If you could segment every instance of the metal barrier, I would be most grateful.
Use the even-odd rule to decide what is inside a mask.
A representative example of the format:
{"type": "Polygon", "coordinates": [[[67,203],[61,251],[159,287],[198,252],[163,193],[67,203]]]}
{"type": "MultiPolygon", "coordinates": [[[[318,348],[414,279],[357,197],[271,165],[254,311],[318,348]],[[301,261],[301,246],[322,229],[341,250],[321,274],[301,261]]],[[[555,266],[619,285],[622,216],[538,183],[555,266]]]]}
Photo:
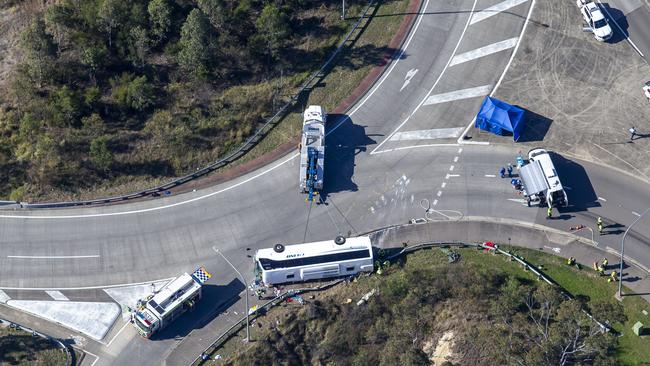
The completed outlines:
{"type": "Polygon", "coordinates": [[[31,334],[48,340],[54,344],[58,347],[62,349],[66,356],[66,362],[65,366],[71,366],[73,359],[69,349],[58,339],[42,333],[36,331],[32,329],[10,321],[0,318],[0,324],[8,324],[9,327],[15,329],[19,329],[31,334]]]}
{"type": "Polygon", "coordinates": [[[22,208],[56,208],[108,204],[160,194],[168,190],[203,176],[227,165],[240,158],[253,148],[268,133],[279,123],[296,104],[304,93],[314,88],[326,74],[333,62],[348,45],[354,42],[353,36],[364,29],[370,19],[367,15],[372,8],[377,4],[377,0],[370,0],[351,29],[323,65],[307,79],[293,96],[251,136],[238,148],[226,156],[203,168],[159,186],[137,192],[124,195],[88,200],[46,203],[28,203],[14,202],[22,208]]]}
{"type": "MultiPolygon", "coordinates": [[[[310,288],[293,289],[280,294],[273,299],[267,302],[253,311],[249,313],[249,320],[255,319],[259,316],[263,314],[269,309],[280,304],[288,298],[296,295],[309,292],[320,291],[327,289],[346,280],[345,277],[316,287],[310,288]]],[[[244,316],[223,333],[209,346],[203,351],[201,355],[197,356],[190,365],[195,366],[202,365],[204,361],[201,356],[203,354],[211,355],[213,353],[234,335],[243,329],[246,323],[247,317],[244,316]]]]}
{"type": "MultiPolygon", "coordinates": [[[[574,299],[567,291],[541,272],[540,270],[517,255],[498,248],[498,246],[491,247],[484,244],[457,242],[431,242],[413,245],[404,248],[399,252],[386,257],[382,261],[392,261],[398,257],[424,249],[436,247],[446,247],[450,246],[465,247],[473,247],[479,249],[484,249],[493,250],[498,253],[506,256],[522,265],[525,270],[529,270],[541,280],[558,289],[563,296],[568,299],[574,299]]],[[[269,309],[279,304],[289,297],[306,292],[320,291],[336,285],[347,279],[343,278],[324,285],[313,288],[306,288],[288,291],[283,293],[266,303],[250,314],[250,318],[254,319],[263,314],[269,309]]],[[[245,316],[219,336],[210,346],[206,348],[202,354],[210,356],[228,340],[235,334],[241,331],[246,322],[245,316]]],[[[584,309],[582,309],[583,313],[588,316],[591,320],[597,323],[602,330],[608,332],[612,331],[611,327],[598,321],[584,309]]],[[[199,354],[189,366],[195,366],[202,365],[204,361],[199,354]]]]}

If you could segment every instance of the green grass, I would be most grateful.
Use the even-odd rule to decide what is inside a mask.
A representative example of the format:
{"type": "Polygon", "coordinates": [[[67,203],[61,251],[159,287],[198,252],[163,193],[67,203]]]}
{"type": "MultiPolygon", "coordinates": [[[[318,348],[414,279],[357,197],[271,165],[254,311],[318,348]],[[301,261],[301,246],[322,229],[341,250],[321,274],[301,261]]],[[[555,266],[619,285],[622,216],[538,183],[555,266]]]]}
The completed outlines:
{"type": "Polygon", "coordinates": [[[21,330],[16,330],[6,327],[0,326],[0,365],[28,365],[33,366],[46,365],[50,366],[61,365],[65,365],[66,361],[66,357],[63,352],[48,340],[39,337],[35,337],[28,333],[21,330]]]}

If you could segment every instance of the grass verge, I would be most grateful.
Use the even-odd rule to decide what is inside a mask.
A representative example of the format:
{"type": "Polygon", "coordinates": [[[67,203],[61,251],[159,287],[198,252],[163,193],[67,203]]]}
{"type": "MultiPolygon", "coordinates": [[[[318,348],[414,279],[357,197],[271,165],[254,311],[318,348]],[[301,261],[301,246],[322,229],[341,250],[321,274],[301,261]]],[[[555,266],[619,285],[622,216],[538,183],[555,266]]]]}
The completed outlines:
{"type": "Polygon", "coordinates": [[[21,330],[11,329],[8,327],[0,326],[0,365],[28,365],[33,366],[46,365],[50,366],[61,365],[65,365],[66,361],[65,353],[48,340],[37,336],[33,336],[30,334],[21,330]]]}
{"type": "MultiPolygon", "coordinates": [[[[567,266],[563,258],[537,251],[518,248],[510,248],[532,264],[543,267],[543,271],[573,296],[587,302],[603,300],[610,302],[616,302],[613,296],[617,286],[613,283],[607,283],[606,278],[599,276],[587,266],[583,265],[581,269],[567,266]]],[[[650,358],[650,337],[639,338],[632,333],[632,325],[638,321],[650,325],[650,317],[642,312],[650,310],[650,304],[640,297],[628,296],[621,302],[628,321],[612,324],[613,328],[621,334],[615,352],[618,364],[627,365],[644,365],[650,358]]],[[[255,321],[251,330],[253,342],[249,344],[242,343],[245,336],[244,330],[234,336],[217,352],[222,360],[229,361],[237,358],[256,345],[256,341],[266,340],[274,325],[300,311],[301,306],[294,303],[283,303],[255,321]]],[[[333,299],[337,304],[347,304],[350,298],[353,308],[357,300],[372,288],[384,288],[387,277],[396,275],[400,276],[401,268],[387,276],[374,275],[356,278],[352,284],[343,284],[319,293],[303,295],[308,302],[319,300],[333,299]]],[[[510,262],[503,256],[487,254],[475,249],[459,249],[461,265],[469,265],[482,271],[502,274],[535,282],[536,278],[532,273],[525,271],[515,262],[510,262]]],[[[406,266],[422,270],[428,268],[447,265],[446,256],[439,250],[424,250],[407,256],[406,266]]],[[[209,364],[223,364],[214,362],[209,364]]]]}

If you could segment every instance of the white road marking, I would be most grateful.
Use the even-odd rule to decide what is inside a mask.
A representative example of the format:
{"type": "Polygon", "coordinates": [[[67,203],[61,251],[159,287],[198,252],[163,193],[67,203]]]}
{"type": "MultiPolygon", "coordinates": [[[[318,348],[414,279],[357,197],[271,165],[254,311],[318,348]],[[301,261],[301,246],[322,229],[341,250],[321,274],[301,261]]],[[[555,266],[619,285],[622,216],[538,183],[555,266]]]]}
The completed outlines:
{"type": "Polygon", "coordinates": [[[95,364],[99,359],[100,358],[96,355],[84,349],[81,349],[82,352],[83,350],[83,352],[88,354],[94,357],[95,357],[95,359],[91,364],[90,366],[94,366],[95,364]]]}
{"type": "Polygon", "coordinates": [[[53,299],[59,301],[69,301],[69,299],[63,294],[59,291],[53,290],[47,290],[49,291],[44,291],[53,299]]]}
{"type": "Polygon", "coordinates": [[[520,203],[524,206],[527,206],[527,200],[523,199],[517,199],[509,198],[508,200],[513,202],[520,203]]]}
{"type": "Polygon", "coordinates": [[[440,197],[442,193],[442,191],[438,191],[437,194],[438,197],[440,197]]]}
{"type": "Polygon", "coordinates": [[[9,300],[11,299],[4,291],[0,290],[0,303],[5,303],[9,300]]]}
{"type": "MultiPolygon", "coordinates": [[[[517,44],[511,54],[510,58],[499,79],[492,90],[490,96],[494,95],[502,82],[514,59],[523,38],[535,5],[535,0],[531,0],[531,4],[523,27],[521,32],[518,38],[517,44]]],[[[489,145],[489,142],[481,141],[464,141],[464,138],[468,132],[475,122],[475,116],[470,122],[461,136],[458,138],[457,143],[461,144],[474,145],[489,145]]]]}
{"type": "Polygon", "coordinates": [[[550,249],[551,250],[556,253],[560,253],[561,252],[561,248],[557,247],[544,246],[544,248],[550,249]]]}
{"type": "Polygon", "coordinates": [[[473,60],[483,57],[506,50],[515,47],[518,37],[514,37],[506,40],[501,41],[470,51],[457,55],[451,60],[450,66],[456,65],[473,60]]]}
{"type": "Polygon", "coordinates": [[[372,155],[377,154],[387,153],[390,152],[403,150],[420,148],[433,147],[443,147],[458,146],[457,142],[452,144],[426,144],[409,146],[401,147],[390,149],[383,150],[372,153],[372,155]]]}
{"type": "Polygon", "coordinates": [[[446,186],[446,182],[442,182],[441,187],[442,188],[444,189],[446,186]]]}
{"type": "Polygon", "coordinates": [[[463,131],[464,127],[459,127],[455,128],[444,128],[424,130],[398,132],[390,137],[390,141],[399,141],[422,140],[432,139],[453,138],[457,138],[460,134],[463,131]]]}
{"type": "Polygon", "coordinates": [[[432,204],[433,206],[437,205],[438,201],[439,200],[435,199],[432,204]]]}
{"type": "Polygon", "coordinates": [[[464,149],[460,148],[458,150],[458,154],[461,154],[463,150],[464,149]]]}
{"type": "Polygon", "coordinates": [[[632,214],[638,217],[639,217],[641,216],[642,215],[634,211],[632,211],[632,214]]]}
{"type": "Polygon", "coordinates": [[[99,255],[84,255],[62,256],[37,256],[15,255],[8,255],[7,258],[18,259],[79,259],[94,258],[98,258],[101,256],[99,255]]]}
{"type": "Polygon", "coordinates": [[[629,33],[625,32],[621,27],[616,20],[610,13],[607,8],[608,7],[601,6],[603,5],[601,1],[599,0],[595,0],[600,4],[600,8],[604,9],[608,16],[610,20],[612,20],[619,30],[626,38],[626,39],[635,50],[642,58],[645,57],[643,53],[641,51],[632,40],[629,36],[629,33]]]}
{"type": "Polygon", "coordinates": [[[600,200],[604,202],[608,201],[605,199],[606,198],[598,197],[598,200],[600,200]]]}
{"type": "Polygon", "coordinates": [[[454,163],[458,162],[459,158],[458,156],[455,156],[453,162],[454,160],[454,163]]]}
{"type": "Polygon", "coordinates": [[[425,101],[423,105],[428,105],[439,104],[459,100],[474,98],[484,96],[489,94],[492,87],[492,85],[485,85],[481,86],[458,90],[453,91],[429,96],[425,101]]]}
{"type": "Polygon", "coordinates": [[[451,177],[458,177],[461,175],[457,174],[447,174],[445,178],[445,179],[449,179],[451,177]]]}
{"type": "MultiPolygon", "coordinates": [[[[422,100],[415,108],[411,113],[393,132],[374,149],[370,153],[370,155],[374,155],[381,147],[385,142],[389,140],[391,136],[397,132],[403,125],[407,123],[412,116],[413,116],[426,100],[428,96],[435,88],[445,73],[463,38],[465,34],[470,23],[471,17],[468,17],[468,19],[457,43],[454,49],[451,54],[447,63],[430,89],[422,100]]],[[[473,13],[476,7],[478,0],[474,0],[470,13],[473,13]]],[[[398,149],[388,150],[391,151],[398,149]]]]}
{"type": "Polygon", "coordinates": [[[119,335],[127,326],[127,325],[131,323],[127,322],[125,322],[125,323],[121,328],[112,338],[106,345],[107,348],[110,347],[110,346],[113,342],[119,335]]]}
{"type": "Polygon", "coordinates": [[[492,174],[487,174],[483,176],[486,176],[484,177],[494,178],[497,176],[492,174]]]}
{"type": "Polygon", "coordinates": [[[153,282],[170,281],[176,278],[172,277],[173,278],[160,279],[141,282],[133,283],[128,283],[112,285],[92,286],[75,287],[57,288],[40,288],[18,287],[0,287],[0,289],[9,290],[17,290],[36,291],[59,290],[80,290],[103,289],[114,288],[119,287],[134,286],[138,285],[149,284],[153,282]]]}
{"type": "Polygon", "coordinates": [[[473,14],[470,23],[472,25],[476,23],[491,17],[511,8],[526,2],[528,0],[507,0],[502,2],[488,8],[479,11],[473,14]]]}
{"type": "Polygon", "coordinates": [[[404,83],[400,89],[400,92],[409,84],[411,80],[415,75],[418,71],[418,69],[412,69],[408,71],[405,77],[405,79],[404,83]]]}
{"type": "MultiPolygon", "coordinates": [[[[81,215],[43,216],[15,215],[0,215],[0,218],[31,219],[69,219],[112,216],[134,214],[160,210],[174,207],[201,200],[227,191],[249,182],[272,171],[299,156],[299,153],[295,153],[276,165],[257,174],[243,181],[218,191],[207,194],[184,201],[179,202],[172,204],[137,210],[119,212],[81,215]]],[[[417,21],[396,60],[375,85],[365,96],[354,109],[351,110],[348,115],[329,131],[327,132],[326,136],[332,133],[358,111],[381,86],[396,67],[417,32],[417,31],[425,14],[420,14],[417,21]]],[[[430,0],[426,0],[423,9],[427,9],[430,0]]],[[[475,0],[472,9],[473,12],[478,0],[475,0]]],[[[464,34],[469,23],[469,19],[462,34],[464,34]]],[[[459,39],[456,49],[460,43],[459,39]]]]}
{"type": "Polygon", "coordinates": [[[449,169],[449,171],[453,171],[454,169],[454,165],[451,165],[449,169]]]}

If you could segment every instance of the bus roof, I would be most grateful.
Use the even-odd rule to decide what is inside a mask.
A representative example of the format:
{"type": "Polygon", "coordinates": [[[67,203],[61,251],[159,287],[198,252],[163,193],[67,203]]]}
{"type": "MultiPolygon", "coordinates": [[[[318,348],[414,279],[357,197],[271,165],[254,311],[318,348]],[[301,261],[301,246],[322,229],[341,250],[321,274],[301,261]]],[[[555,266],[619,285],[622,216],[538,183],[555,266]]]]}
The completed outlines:
{"type": "Polygon", "coordinates": [[[174,308],[179,304],[183,302],[194,294],[197,289],[201,287],[201,284],[196,281],[192,276],[185,272],[184,274],[171,281],[163,288],[151,299],[147,303],[147,307],[154,311],[161,316],[170,309],[174,308]]]}
{"type": "Polygon", "coordinates": [[[284,250],[280,253],[276,252],[273,248],[267,248],[258,250],[255,256],[256,259],[261,258],[265,258],[273,260],[281,260],[304,257],[308,257],[331,253],[335,253],[358,249],[372,249],[370,238],[366,236],[361,237],[347,238],[345,243],[341,245],[336,244],[333,240],[291,245],[286,245],[284,250]]]}

